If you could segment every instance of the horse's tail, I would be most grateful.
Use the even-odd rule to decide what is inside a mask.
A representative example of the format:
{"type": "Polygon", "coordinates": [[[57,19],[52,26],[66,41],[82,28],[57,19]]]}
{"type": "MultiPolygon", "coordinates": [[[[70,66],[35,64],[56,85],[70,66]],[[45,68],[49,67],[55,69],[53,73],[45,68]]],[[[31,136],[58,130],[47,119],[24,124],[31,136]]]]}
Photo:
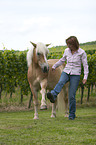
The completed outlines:
{"type": "Polygon", "coordinates": [[[32,61],[33,52],[33,48],[29,49],[29,51],[27,53],[27,63],[28,67],[31,65],[32,61]]]}

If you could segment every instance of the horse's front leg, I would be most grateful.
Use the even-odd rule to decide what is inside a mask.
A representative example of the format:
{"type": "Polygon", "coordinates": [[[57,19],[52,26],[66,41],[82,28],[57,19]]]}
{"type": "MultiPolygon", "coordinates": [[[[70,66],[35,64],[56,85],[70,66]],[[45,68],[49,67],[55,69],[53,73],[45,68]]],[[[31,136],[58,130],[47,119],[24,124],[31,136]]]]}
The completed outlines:
{"type": "Polygon", "coordinates": [[[35,113],[34,114],[34,118],[32,119],[39,119],[38,112],[38,98],[37,94],[38,96],[37,91],[35,91],[33,97],[34,109],[35,113]]]}
{"type": "Polygon", "coordinates": [[[40,83],[41,87],[41,91],[40,92],[42,96],[40,109],[42,110],[46,110],[47,109],[46,98],[46,92],[47,80],[45,79],[40,83]]]}
{"type": "Polygon", "coordinates": [[[45,99],[46,95],[46,89],[42,88],[40,92],[42,96],[40,109],[42,110],[46,110],[47,109],[46,98],[45,99]]]}
{"type": "Polygon", "coordinates": [[[52,111],[51,118],[55,118],[56,116],[56,110],[57,102],[57,98],[55,102],[56,103],[52,103],[52,111]]]}
{"type": "Polygon", "coordinates": [[[34,109],[35,114],[34,112],[34,118],[32,119],[39,119],[38,112],[38,94],[36,88],[34,88],[30,83],[30,86],[33,96],[34,109]]]}
{"type": "Polygon", "coordinates": [[[34,105],[34,109],[35,113],[34,114],[34,118],[32,119],[39,119],[38,112],[38,94],[36,90],[34,89],[33,101],[34,105]]]}

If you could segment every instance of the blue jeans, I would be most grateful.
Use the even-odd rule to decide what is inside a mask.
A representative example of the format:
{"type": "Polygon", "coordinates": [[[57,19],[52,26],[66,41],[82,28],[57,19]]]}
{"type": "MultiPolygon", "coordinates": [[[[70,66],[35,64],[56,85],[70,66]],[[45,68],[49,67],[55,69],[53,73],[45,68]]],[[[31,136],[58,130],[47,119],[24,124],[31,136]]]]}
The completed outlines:
{"type": "Polygon", "coordinates": [[[69,81],[70,82],[69,87],[69,119],[71,116],[74,120],[75,116],[76,108],[76,102],[75,97],[78,86],[79,85],[80,75],[71,75],[64,72],[62,72],[61,76],[58,83],[56,85],[54,89],[52,90],[51,91],[51,92],[54,97],[54,98],[60,93],[62,88],[64,85],[65,84],[69,81]]]}

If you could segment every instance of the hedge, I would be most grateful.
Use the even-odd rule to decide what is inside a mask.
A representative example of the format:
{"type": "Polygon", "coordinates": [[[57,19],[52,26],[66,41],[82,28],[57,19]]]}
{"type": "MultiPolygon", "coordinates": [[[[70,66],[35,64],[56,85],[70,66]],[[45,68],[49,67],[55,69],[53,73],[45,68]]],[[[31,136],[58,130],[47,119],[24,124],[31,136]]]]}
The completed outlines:
{"type": "Polygon", "coordinates": [[[21,102],[22,100],[23,95],[27,95],[29,90],[30,90],[27,78],[27,68],[28,70],[27,65],[26,56],[26,52],[20,52],[19,56],[14,50],[9,51],[11,50],[5,50],[2,52],[0,52],[0,89],[1,87],[0,92],[0,99],[1,97],[1,93],[3,90],[9,93],[10,93],[10,97],[12,97],[12,93],[15,92],[15,88],[18,87],[20,88],[21,92],[21,102]]]}

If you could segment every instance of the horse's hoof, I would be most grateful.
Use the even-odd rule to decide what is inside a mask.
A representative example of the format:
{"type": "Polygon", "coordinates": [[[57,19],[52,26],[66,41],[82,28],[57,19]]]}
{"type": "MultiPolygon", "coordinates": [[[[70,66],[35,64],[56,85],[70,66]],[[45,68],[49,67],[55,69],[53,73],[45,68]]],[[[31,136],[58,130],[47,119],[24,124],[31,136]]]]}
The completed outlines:
{"type": "Polygon", "coordinates": [[[36,116],[32,119],[36,120],[39,119],[39,118],[40,117],[36,116]]]}
{"type": "Polygon", "coordinates": [[[52,114],[51,117],[52,118],[56,118],[56,114],[52,114]]]}
{"type": "Polygon", "coordinates": [[[47,110],[47,106],[45,105],[44,105],[40,107],[40,110],[47,110]]]}
{"type": "Polygon", "coordinates": [[[69,117],[69,115],[67,114],[65,114],[65,117],[69,117]]]}

